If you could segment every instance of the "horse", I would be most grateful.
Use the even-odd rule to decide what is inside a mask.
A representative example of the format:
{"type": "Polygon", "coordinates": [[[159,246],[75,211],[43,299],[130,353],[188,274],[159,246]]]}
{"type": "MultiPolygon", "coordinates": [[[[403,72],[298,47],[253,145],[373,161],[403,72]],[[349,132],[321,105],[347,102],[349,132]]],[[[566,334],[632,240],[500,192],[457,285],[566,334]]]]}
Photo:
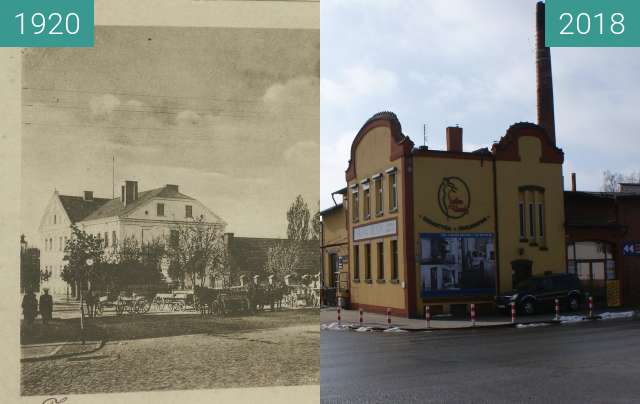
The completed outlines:
{"type": "Polygon", "coordinates": [[[214,306],[217,306],[218,293],[215,289],[211,289],[207,287],[201,287],[196,285],[194,289],[194,294],[198,305],[200,309],[200,313],[203,318],[207,314],[211,315],[214,314],[214,306]]]}

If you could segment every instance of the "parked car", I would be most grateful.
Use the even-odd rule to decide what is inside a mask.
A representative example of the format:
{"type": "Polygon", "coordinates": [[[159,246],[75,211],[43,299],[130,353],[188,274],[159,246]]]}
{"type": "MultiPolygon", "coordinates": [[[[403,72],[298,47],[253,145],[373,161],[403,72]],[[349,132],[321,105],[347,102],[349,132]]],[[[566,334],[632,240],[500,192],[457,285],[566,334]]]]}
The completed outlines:
{"type": "Polygon", "coordinates": [[[555,303],[555,299],[558,299],[561,306],[570,310],[575,311],[579,309],[583,300],[583,293],[578,277],[573,274],[552,274],[554,275],[538,276],[532,277],[524,281],[517,285],[514,291],[496,297],[496,304],[498,309],[506,312],[510,311],[511,303],[515,301],[516,311],[526,314],[532,314],[546,310],[553,310],[555,303]]]}

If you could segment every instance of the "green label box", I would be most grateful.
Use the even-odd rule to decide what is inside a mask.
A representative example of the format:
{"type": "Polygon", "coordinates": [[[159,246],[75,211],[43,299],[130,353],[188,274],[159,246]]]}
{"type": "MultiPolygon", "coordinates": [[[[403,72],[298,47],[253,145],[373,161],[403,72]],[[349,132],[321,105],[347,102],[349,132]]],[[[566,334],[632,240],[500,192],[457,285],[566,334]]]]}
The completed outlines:
{"type": "Polygon", "coordinates": [[[545,15],[545,44],[550,47],[640,47],[640,0],[546,0],[545,15]]]}
{"type": "Polygon", "coordinates": [[[94,47],[94,0],[0,0],[0,47],[94,47]]]}

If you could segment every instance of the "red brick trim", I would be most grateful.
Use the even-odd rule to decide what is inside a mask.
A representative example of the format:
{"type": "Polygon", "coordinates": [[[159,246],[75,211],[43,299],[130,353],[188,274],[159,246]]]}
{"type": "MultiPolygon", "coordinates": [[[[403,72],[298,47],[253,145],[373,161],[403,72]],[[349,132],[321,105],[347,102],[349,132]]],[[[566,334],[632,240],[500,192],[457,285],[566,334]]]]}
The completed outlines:
{"type": "Polygon", "coordinates": [[[521,161],[519,152],[518,141],[519,137],[528,136],[537,137],[541,143],[541,155],[540,162],[545,163],[563,164],[564,160],[564,154],[562,150],[554,145],[549,138],[545,129],[535,124],[522,122],[512,125],[498,143],[494,143],[492,147],[492,152],[497,160],[506,161],[521,161]]]}
{"type": "Polygon", "coordinates": [[[403,204],[404,226],[405,270],[405,306],[407,309],[409,317],[417,317],[417,310],[416,306],[417,302],[416,271],[414,245],[414,218],[413,203],[414,199],[413,194],[413,160],[411,156],[407,156],[403,158],[403,181],[404,187],[403,204]]]}
{"type": "Polygon", "coordinates": [[[355,152],[359,143],[368,132],[379,127],[388,127],[391,133],[390,150],[390,160],[392,161],[410,153],[413,148],[414,144],[409,138],[403,135],[400,123],[394,113],[386,112],[382,112],[374,115],[364,124],[357,134],[352,143],[351,148],[349,164],[345,174],[347,183],[357,177],[355,166],[355,152]]]}
{"type": "MultiPolygon", "coordinates": [[[[363,311],[368,312],[386,315],[388,308],[383,306],[373,305],[358,303],[352,303],[351,306],[352,309],[357,310],[361,308],[363,311]]],[[[404,317],[408,317],[407,309],[396,308],[390,307],[392,317],[393,316],[404,317]]]]}

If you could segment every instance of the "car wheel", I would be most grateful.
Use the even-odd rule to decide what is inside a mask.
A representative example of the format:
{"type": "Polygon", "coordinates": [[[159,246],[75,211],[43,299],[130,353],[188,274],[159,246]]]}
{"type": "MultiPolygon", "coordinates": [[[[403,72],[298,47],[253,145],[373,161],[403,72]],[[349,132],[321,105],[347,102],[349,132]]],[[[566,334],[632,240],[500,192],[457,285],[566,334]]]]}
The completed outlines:
{"type": "Polygon", "coordinates": [[[524,313],[528,315],[532,315],[535,314],[536,308],[535,309],[535,304],[533,300],[526,300],[522,305],[524,313]]]}
{"type": "Polygon", "coordinates": [[[569,299],[568,306],[571,311],[575,311],[579,310],[580,306],[580,303],[579,298],[575,295],[573,295],[569,297],[569,299]]]}

